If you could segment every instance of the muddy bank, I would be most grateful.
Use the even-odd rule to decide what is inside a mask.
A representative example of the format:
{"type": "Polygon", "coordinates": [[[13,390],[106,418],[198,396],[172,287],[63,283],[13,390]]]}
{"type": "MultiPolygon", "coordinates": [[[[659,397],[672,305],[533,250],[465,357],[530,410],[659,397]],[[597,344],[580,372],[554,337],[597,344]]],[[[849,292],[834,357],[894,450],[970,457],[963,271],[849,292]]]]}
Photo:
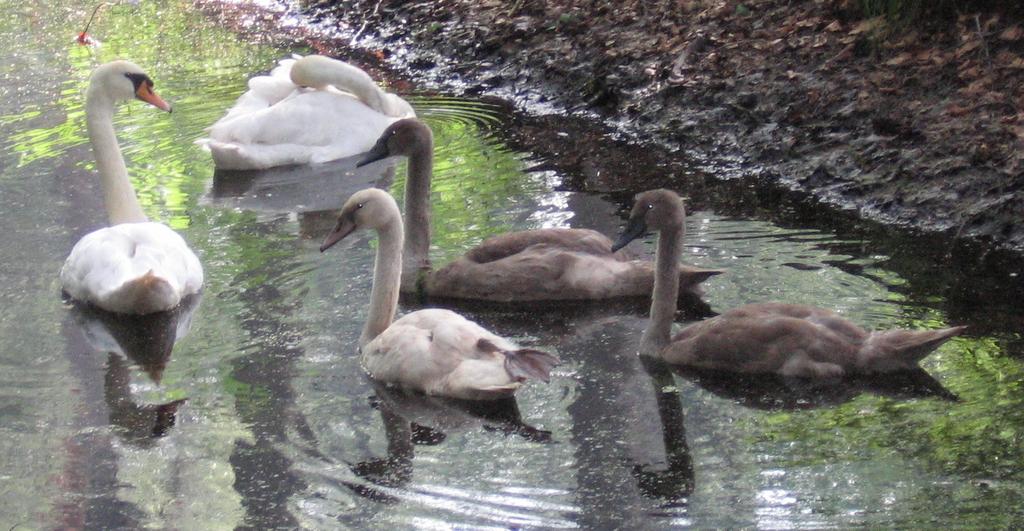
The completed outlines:
{"type": "MultiPolygon", "coordinates": [[[[1018,13],[972,13],[919,30],[889,27],[879,19],[867,19],[847,2],[732,2],[612,3],[563,0],[510,2],[455,0],[415,3],[380,0],[328,0],[303,4],[302,16],[423,85],[469,94],[494,94],[539,108],[548,107],[602,120],[611,130],[634,142],[655,143],[671,153],[683,152],[714,178],[750,178],[800,191],[865,219],[1024,250],[1024,230],[1017,221],[1024,215],[1024,165],[1021,138],[1024,134],[1024,37],[1018,13]]],[[[574,189],[615,191],[638,184],[620,180],[611,172],[588,171],[585,161],[560,161],[576,167],[574,189]]],[[[691,170],[667,168],[663,178],[692,180],[691,170]]],[[[630,171],[628,159],[611,165],[620,176],[630,171]]]]}

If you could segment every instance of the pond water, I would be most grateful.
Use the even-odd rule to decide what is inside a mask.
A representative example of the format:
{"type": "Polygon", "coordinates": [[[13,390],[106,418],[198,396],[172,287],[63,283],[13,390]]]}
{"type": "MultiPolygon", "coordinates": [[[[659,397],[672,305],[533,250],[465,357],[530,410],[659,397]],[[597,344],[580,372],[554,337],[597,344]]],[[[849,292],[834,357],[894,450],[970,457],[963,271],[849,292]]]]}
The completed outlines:
{"type": "MultiPolygon", "coordinates": [[[[72,43],[91,7],[74,2],[0,1],[7,18],[0,22],[0,133],[0,474],[0,526],[7,528],[415,528],[876,527],[1018,527],[1024,524],[1024,356],[1019,278],[985,276],[912,256],[917,240],[878,241],[852,237],[821,223],[778,223],[768,204],[737,213],[728,188],[701,192],[688,221],[687,262],[729,271],[707,282],[705,302],[717,312],[747,302],[782,300],[822,305],[870,327],[936,327],[967,323],[973,329],[924,360],[922,374],[826,385],[683,374],[635,355],[645,308],[575,308],[552,312],[474,308],[467,315],[529,347],[555,352],[564,360],[549,385],[531,384],[514,401],[474,408],[377,389],[361,372],[354,352],[369,295],[373,245],[369,234],[324,255],[317,246],[334,221],[332,212],[357,187],[375,183],[402,197],[404,165],[356,174],[349,160],[305,170],[288,169],[255,175],[214,174],[210,156],[193,143],[245,88],[245,80],[296,49],[244,43],[182,2],[115,6],[103,12],[92,31],[104,44],[96,49],[72,43]],[[84,127],[82,95],[92,68],[114,58],[128,58],[144,66],[175,110],[170,116],[138,104],[123,105],[115,121],[130,173],[147,214],[178,229],[205,263],[205,292],[179,312],[150,319],[121,319],[63,303],[57,274],[74,241],[106,220],[84,127]]],[[[497,105],[430,94],[409,98],[437,136],[432,258],[440,264],[489,235],[517,229],[560,226],[591,227],[613,236],[621,228],[629,194],[588,194],[528,148],[509,149],[518,119],[497,105]]],[[[650,237],[636,250],[653,253],[650,237]]]]}

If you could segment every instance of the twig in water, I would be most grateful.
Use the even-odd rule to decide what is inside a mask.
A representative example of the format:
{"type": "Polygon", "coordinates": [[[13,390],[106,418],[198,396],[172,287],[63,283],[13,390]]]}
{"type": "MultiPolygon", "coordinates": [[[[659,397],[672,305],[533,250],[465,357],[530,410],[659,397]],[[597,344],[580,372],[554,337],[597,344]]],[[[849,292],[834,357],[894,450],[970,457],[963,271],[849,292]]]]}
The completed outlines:
{"type": "Polygon", "coordinates": [[[990,62],[990,55],[988,45],[981,27],[980,22],[980,14],[975,14],[974,18],[979,39],[981,40],[986,60],[990,62]]]}
{"type": "Polygon", "coordinates": [[[92,39],[88,34],[88,30],[95,18],[100,8],[110,4],[108,2],[99,2],[93,10],[83,30],[78,35],[76,40],[80,44],[87,45],[92,43],[92,39]]]}

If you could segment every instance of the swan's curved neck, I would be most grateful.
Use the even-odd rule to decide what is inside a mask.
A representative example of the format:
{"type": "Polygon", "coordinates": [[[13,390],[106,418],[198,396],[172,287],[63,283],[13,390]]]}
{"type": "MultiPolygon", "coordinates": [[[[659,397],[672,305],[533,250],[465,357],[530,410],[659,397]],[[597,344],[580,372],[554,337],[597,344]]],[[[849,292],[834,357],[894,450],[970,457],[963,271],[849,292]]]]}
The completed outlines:
{"type": "Polygon", "coordinates": [[[373,80],[368,74],[356,67],[343,62],[333,60],[329,63],[320,63],[320,70],[319,75],[330,85],[353,94],[370,108],[382,114],[391,115],[386,102],[386,94],[373,80]]]}
{"type": "Polygon", "coordinates": [[[100,93],[90,91],[87,96],[86,111],[87,130],[92,146],[101,178],[105,207],[107,211],[109,223],[113,225],[132,222],[143,222],[148,220],[141,207],[128,177],[126,166],[116,139],[113,125],[114,101],[100,93]]]}
{"type": "Polygon", "coordinates": [[[398,305],[402,247],[404,236],[399,214],[396,208],[391,220],[378,230],[379,240],[375,261],[373,283],[367,320],[360,339],[360,347],[366,345],[391,325],[398,305]]]}
{"type": "Polygon", "coordinates": [[[429,250],[431,238],[431,221],[430,192],[433,162],[432,141],[424,144],[408,156],[408,170],[405,195],[405,230],[406,238],[403,259],[403,268],[402,283],[403,291],[415,291],[419,273],[430,269],[429,250]]]}
{"type": "Polygon", "coordinates": [[[655,277],[650,314],[650,321],[641,341],[641,353],[653,355],[658,353],[670,342],[671,328],[676,310],[679,282],[679,260],[681,256],[685,229],[681,226],[660,230],[656,254],[655,277]]]}

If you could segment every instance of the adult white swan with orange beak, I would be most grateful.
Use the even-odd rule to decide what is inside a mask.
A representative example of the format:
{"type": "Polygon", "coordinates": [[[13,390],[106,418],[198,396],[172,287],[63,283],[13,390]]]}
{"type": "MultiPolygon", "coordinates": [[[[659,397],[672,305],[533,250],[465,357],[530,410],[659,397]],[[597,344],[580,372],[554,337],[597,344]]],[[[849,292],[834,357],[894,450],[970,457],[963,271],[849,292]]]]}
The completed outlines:
{"type": "Polygon", "coordinates": [[[127,169],[114,132],[113,115],[118,102],[139,99],[170,113],[171,107],[153,91],[153,82],[140,67],[127,61],[115,61],[100,66],[93,73],[86,97],[86,117],[88,133],[96,159],[110,226],[88,233],[77,242],[65,262],[60,275],[63,290],[74,299],[117,313],[144,314],[174,309],[187,296],[199,291],[203,283],[203,271],[199,260],[179,234],[163,224],[149,221],[142,209],[127,174],[127,169]]]}

